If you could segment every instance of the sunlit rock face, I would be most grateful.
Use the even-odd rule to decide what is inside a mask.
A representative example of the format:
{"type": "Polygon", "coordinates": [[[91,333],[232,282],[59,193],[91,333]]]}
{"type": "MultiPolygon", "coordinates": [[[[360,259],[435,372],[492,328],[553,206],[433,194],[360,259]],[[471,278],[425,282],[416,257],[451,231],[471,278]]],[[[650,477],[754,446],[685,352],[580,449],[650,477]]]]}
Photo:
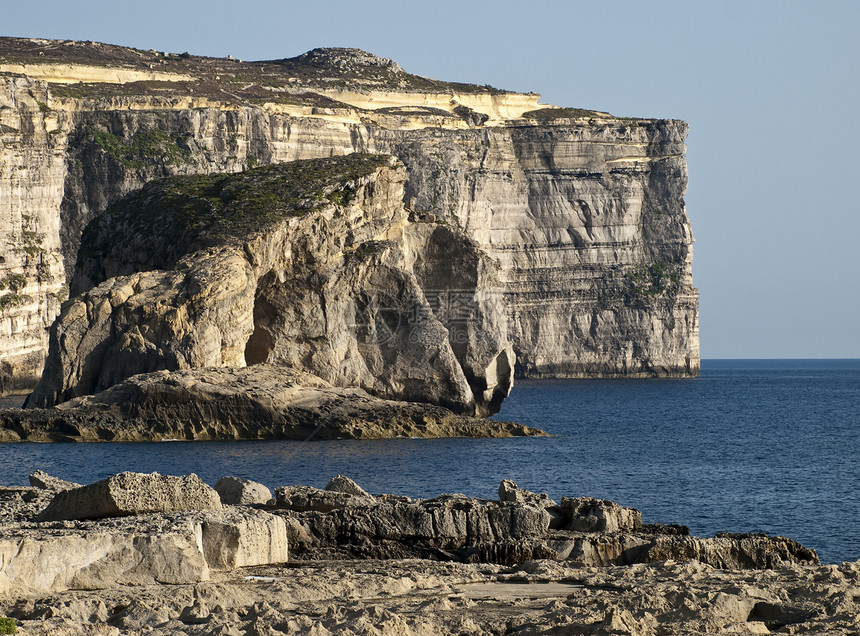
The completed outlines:
{"type": "Polygon", "coordinates": [[[61,222],[59,210],[63,195],[66,154],[66,136],[60,128],[58,114],[47,110],[46,103],[50,98],[47,85],[24,78],[0,77],[0,394],[32,385],[41,373],[47,342],[47,330],[53,320],[66,293],[65,277],[59,239],[61,222]]]}
{"type": "Polygon", "coordinates": [[[494,294],[485,295],[483,285],[497,286],[495,268],[482,265],[487,258],[463,232],[436,223],[410,222],[402,201],[406,170],[393,156],[352,155],[262,167],[238,174],[178,177],[154,181],[138,192],[119,201],[88,225],[83,235],[73,286],[75,293],[52,328],[49,356],[42,379],[28,405],[49,407],[75,397],[97,393],[140,373],[261,364],[310,374],[333,386],[361,388],[380,398],[436,404],[464,414],[483,416],[495,412],[512,387],[514,360],[511,344],[504,336],[504,313],[494,294]],[[424,290],[434,298],[452,289],[473,312],[464,322],[432,305],[424,290]],[[456,262],[458,277],[448,275],[456,262]]]}
{"type": "MultiPolygon", "coordinates": [[[[34,377],[46,352],[47,329],[71,279],[84,226],[112,203],[155,178],[176,174],[235,172],[257,165],[362,152],[394,154],[406,167],[405,200],[409,217],[457,228],[487,257],[473,273],[459,267],[451,284],[432,294],[433,274],[416,254],[445,253],[442,234],[407,237],[403,244],[403,258],[424,280],[429,304],[457,304],[463,315],[472,315],[475,303],[471,280],[480,280],[482,306],[502,306],[504,319],[491,318],[491,328],[513,348],[481,372],[488,378],[516,360],[516,372],[531,377],[691,376],[699,373],[698,292],[692,283],[692,234],[683,201],[687,179],[684,142],[688,126],[680,121],[621,118],[577,109],[540,108],[538,96],[428,80],[410,75],[392,62],[359,51],[326,49],[290,60],[256,63],[178,56],[82,43],[68,44],[4,39],[7,61],[26,50],[51,62],[73,55],[84,75],[99,65],[159,74],[159,91],[120,74],[100,76],[101,84],[76,84],[75,66],[54,77],[55,67],[31,64],[16,71],[47,79],[47,83],[20,77],[5,83],[0,171],[0,224],[21,240],[37,231],[43,252],[37,261],[7,241],[0,264],[0,279],[19,273],[27,282],[13,308],[0,309],[0,359],[8,383],[34,377]],[[230,83],[240,69],[247,82],[230,83]]],[[[466,350],[459,357],[474,369],[466,350]]],[[[467,332],[474,323],[455,328],[467,332]]]]}

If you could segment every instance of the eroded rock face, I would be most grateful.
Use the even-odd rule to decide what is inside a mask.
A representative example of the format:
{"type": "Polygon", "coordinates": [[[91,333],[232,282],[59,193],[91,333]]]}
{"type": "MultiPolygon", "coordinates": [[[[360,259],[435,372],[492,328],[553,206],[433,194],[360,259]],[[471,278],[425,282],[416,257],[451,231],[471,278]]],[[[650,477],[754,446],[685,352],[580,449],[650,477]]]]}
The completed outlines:
{"type": "Polygon", "coordinates": [[[579,498],[562,498],[561,509],[566,519],[570,519],[567,529],[585,532],[631,532],[641,529],[642,525],[640,511],[630,508],[623,507],[612,501],[583,497],[579,498]]]}
{"type": "Polygon", "coordinates": [[[40,593],[74,589],[102,589],[118,585],[185,584],[209,580],[211,570],[226,570],[253,565],[285,562],[288,557],[286,526],[283,519],[263,511],[244,508],[231,508],[219,511],[154,514],[105,520],[68,522],[60,526],[29,524],[3,526],[0,541],[0,596],[10,593],[40,593]]]}
{"type": "MultiPolygon", "coordinates": [[[[45,41],[26,46],[23,62],[6,70],[45,78],[46,82],[17,77],[3,85],[2,183],[21,195],[0,200],[0,227],[9,229],[0,278],[21,275],[27,284],[15,294],[31,299],[0,314],[0,381],[7,387],[33,378],[46,349],[47,330],[73,271],[83,227],[112,203],[152,179],[168,175],[241,171],[251,165],[362,152],[382,152],[397,156],[407,168],[406,196],[416,217],[457,226],[494,264],[496,285],[479,284],[479,290],[491,290],[505,308],[502,320],[481,309],[473,322],[503,335],[512,345],[489,360],[460,351],[459,363],[475,380],[469,388],[491,404],[505,391],[504,369],[517,363],[518,373],[531,376],[694,376],[699,368],[697,298],[691,275],[693,237],[684,207],[686,123],[670,120],[619,119],[604,113],[563,109],[539,109],[538,96],[443,84],[409,75],[389,62],[361,52],[328,50],[277,63],[240,63],[234,60],[183,60],[184,68],[156,94],[122,90],[118,72],[152,73],[148,65],[132,71],[150,53],[105,46],[73,67],[54,60],[43,65],[29,63],[40,50],[48,55],[86,55],[85,49],[45,41]],[[219,84],[223,64],[251,76],[282,77],[290,102],[285,105],[260,82],[247,90],[219,84]],[[68,81],[77,71],[85,81],[115,82],[115,93],[78,96],[53,82],[68,81]],[[193,64],[210,92],[189,94],[183,79],[193,64]],[[43,241],[39,258],[21,251],[26,237],[43,241]],[[273,100],[260,107],[260,96],[273,100]]],[[[468,266],[427,301],[451,300],[468,310],[476,293],[472,281],[486,273],[468,266]]],[[[2,42],[11,63],[23,49],[11,40],[2,42]]],[[[421,259],[411,255],[417,277],[424,277],[421,259]]],[[[170,59],[151,59],[158,69],[167,69],[170,59]]],[[[446,247],[438,242],[421,256],[446,247]]]]}
{"type": "Polygon", "coordinates": [[[66,305],[53,330],[49,360],[42,380],[30,399],[29,406],[50,406],[81,395],[98,392],[141,372],[266,364],[313,374],[336,387],[359,387],[378,397],[439,405],[464,413],[482,416],[496,411],[513,384],[513,352],[504,335],[504,314],[494,297],[485,302],[479,297],[493,273],[478,275],[486,258],[464,234],[432,224],[409,224],[402,200],[405,171],[393,158],[352,154],[346,157],[273,166],[238,175],[174,179],[155,183],[117,205],[87,228],[73,287],[82,294],[66,305]],[[471,292],[469,303],[482,320],[465,324],[431,304],[421,286],[432,280],[432,293],[443,293],[442,279],[452,262],[470,272],[468,289],[456,280],[448,284],[471,292]],[[428,232],[447,248],[445,255],[421,255],[417,276],[407,254],[428,232]]]}
{"type": "Polygon", "coordinates": [[[351,558],[427,558],[473,562],[517,564],[537,559],[565,561],[585,566],[624,565],[672,560],[681,561],[694,560],[719,568],[772,568],[782,564],[819,562],[816,553],[789,539],[762,535],[721,535],[711,538],[690,537],[659,526],[642,527],[640,512],[613,502],[588,498],[564,498],[559,506],[546,496],[520,490],[508,479],[500,484],[500,501],[487,501],[459,495],[442,495],[433,499],[416,500],[390,495],[372,497],[324,491],[308,487],[276,487],[275,511],[287,519],[294,552],[306,559],[351,558]]]}
{"type": "Polygon", "coordinates": [[[68,295],[60,240],[61,221],[59,211],[62,200],[67,146],[59,115],[48,108],[51,99],[48,84],[27,78],[3,76],[0,80],[0,395],[29,388],[40,377],[47,348],[47,330],[59,311],[60,303],[68,295]]]}

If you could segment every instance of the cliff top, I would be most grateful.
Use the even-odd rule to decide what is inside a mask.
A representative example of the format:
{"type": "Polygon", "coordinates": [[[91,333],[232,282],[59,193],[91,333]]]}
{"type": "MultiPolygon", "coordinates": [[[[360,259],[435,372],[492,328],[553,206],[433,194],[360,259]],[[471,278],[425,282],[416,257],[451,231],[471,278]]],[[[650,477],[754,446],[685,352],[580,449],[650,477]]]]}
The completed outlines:
{"type": "MultiPolygon", "coordinates": [[[[204,89],[207,82],[216,82],[225,85],[241,86],[245,93],[252,87],[258,88],[251,96],[288,89],[339,89],[347,86],[351,89],[404,91],[409,92],[450,92],[518,95],[518,93],[487,86],[433,80],[408,73],[392,60],[352,48],[317,48],[295,57],[268,61],[243,61],[229,57],[217,58],[151,50],[142,50],[98,42],[0,37],[0,65],[75,65],[139,73],[142,82],[144,77],[160,77],[169,74],[177,75],[177,81],[188,80],[204,89]]],[[[137,76],[129,73],[128,77],[131,81],[137,76]]]]}
{"type": "Polygon", "coordinates": [[[615,118],[606,112],[572,108],[560,108],[538,103],[540,95],[503,90],[491,86],[435,80],[408,73],[394,61],[355,48],[317,48],[296,57],[264,61],[242,61],[232,57],[218,58],[134,48],[88,41],[0,37],[0,75],[24,75],[51,83],[51,94],[56,98],[105,100],[115,98],[208,100],[221,104],[338,110],[463,118],[472,125],[523,118],[546,122],[556,119],[585,118],[615,118]]]}

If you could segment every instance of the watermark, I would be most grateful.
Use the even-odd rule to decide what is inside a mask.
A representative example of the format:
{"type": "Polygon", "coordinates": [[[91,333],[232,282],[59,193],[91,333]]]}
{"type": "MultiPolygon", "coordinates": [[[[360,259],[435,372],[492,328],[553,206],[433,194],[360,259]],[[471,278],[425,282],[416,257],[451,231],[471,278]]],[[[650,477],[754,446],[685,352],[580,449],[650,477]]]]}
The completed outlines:
{"type": "Polygon", "coordinates": [[[469,327],[480,315],[481,294],[472,289],[432,289],[422,290],[423,294],[406,294],[395,296],[386,292],[364,294],[351,299],[354,306],[352,313],[354,319],[349,325],[361,340],[383,344],[404,339],[411,343],[427,345],[437,342],[442,334],[440,324],[448,330],[448,339],[461,344],[469,341],[469,327]]]}

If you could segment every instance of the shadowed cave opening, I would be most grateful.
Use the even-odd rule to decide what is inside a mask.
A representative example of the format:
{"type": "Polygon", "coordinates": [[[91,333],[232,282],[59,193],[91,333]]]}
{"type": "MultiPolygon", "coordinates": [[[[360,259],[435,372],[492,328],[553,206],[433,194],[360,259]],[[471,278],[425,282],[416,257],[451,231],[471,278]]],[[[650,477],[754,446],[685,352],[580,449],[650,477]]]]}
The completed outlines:
{"type": "Polygon", "coordinates": [[[265,296],[265,291],[258,288],[255,297],[253,312],[254,329],[246,344],[245,353],[245,363],[249,366],[266,362],[274,348],[275,340],[273,333],[273,329],[277,316],[277,312],[275,308],[265,296]]]}

